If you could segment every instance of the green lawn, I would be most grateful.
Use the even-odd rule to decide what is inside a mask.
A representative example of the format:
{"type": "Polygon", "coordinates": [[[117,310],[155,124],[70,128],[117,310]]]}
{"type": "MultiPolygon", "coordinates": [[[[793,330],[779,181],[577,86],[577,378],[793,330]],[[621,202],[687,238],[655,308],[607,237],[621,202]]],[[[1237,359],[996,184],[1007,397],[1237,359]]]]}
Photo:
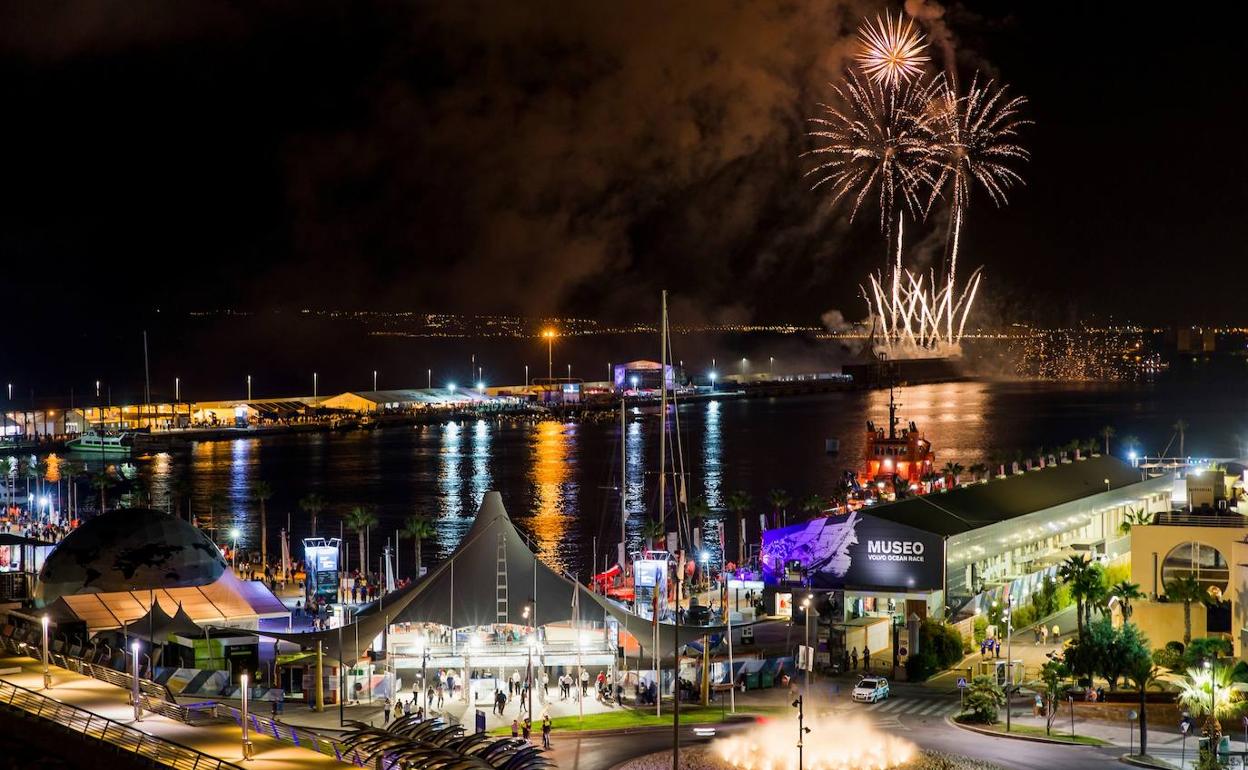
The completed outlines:
{"type": "MultiPolygon", "coordinates": [[[[610,712],[588,715],[582,719],[577,716],[556,717],[552,719],[552,730],[557,733],[561,731],[596,730],[672,725],[671,704],[664,704],[662,717],[655,717],[652,706],[643,711],[625,707],[610,712]]],[[[681,705],[681,724],[720,722],[724,712],[717,706],[706,707],[681,705]]],[[[737,714],[781,714],[786,710],[779,706],[756,706],[746,710],[739,708],[737,714]]],[[[510,726],[489,731],[499,735],[510,734],[510,726]]],[[[540,721],[534,724],[535,731],[540,730],[540,721]]]]}
{"type": "MultiPolygon", "coordinates": [[[[1047,734],[1044,728],[1016,724],[1011,727],[1010,733],[1019,735],[1041,737],[1056,741],[1080,745],[1097,746],[1106,746],[1111,744],[1098,738],[1076,734],[1072,737],[1070,733],[1054,729],[1051,734],[1047,734]]],[[[1004,723],[1000,722],[990,725],[986,725],[966,722],[969,725],[981,729],[1004,734],[1006,732],[1004,723]]]]}

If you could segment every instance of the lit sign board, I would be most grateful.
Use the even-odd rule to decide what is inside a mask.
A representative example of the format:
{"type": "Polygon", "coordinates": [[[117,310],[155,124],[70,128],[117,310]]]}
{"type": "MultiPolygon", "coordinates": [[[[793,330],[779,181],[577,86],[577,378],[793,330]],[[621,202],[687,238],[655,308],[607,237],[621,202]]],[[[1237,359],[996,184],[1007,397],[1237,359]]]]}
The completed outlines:
{"type": "Polygon", "coordinates": [[[827,517],[764,533],[762,551],[764,580],[771,584],[783,583],[786,566],[799,565],[811,587],[830,589],[848,586],[906,591],[939,589],[943,587],[944,541],[939,536],[902,524],[892,522],[856,511],[847,514],[827,517]]]}

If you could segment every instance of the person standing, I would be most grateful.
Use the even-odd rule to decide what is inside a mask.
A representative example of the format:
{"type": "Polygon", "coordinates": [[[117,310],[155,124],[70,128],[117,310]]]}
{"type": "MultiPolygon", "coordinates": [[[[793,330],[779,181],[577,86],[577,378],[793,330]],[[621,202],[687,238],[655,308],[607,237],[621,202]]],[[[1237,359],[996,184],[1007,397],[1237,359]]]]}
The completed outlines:
{"type": "Polygon", "coordinates": [[[522,737],[526,742],[530,742],[531,738],[531,730],[532,732],[531,719],[527,716],[522,724],[522,737]]]}
{"type": "Polygon", "coordinates": [[[1047,625],[1041,624],[1041,644],[1047,645],[1048,640],[1049,632],[1047,625]]]}
{"type": "Polygon", "coordinates": [[[549,676],[546,670],[544,668],[541,673],[541,681],[543,688],[545,696],[549,697],[549,676]]]}
{"type": "Polygon", "coordinates": [[[864,645],[863,656],[863,666],[864,670],[869,672],[870,666],[870,652],[869,647],[864,645]]]}
{"type": "Polygon", "coordinates": [[[856,647],[854,647],[850,654],[851,670],[857,670],[858,662],[858,652],[856,647]]]}
{"type": "Polygon", "coordinates": [[[586,670],[582,669],[580,673],[580,680],[582,697],[587,695],[590,678],[588,673],[586,670]]]}
{"type": "Polygon", "coordinates": [[[551,747],[550,735],[552,727],[550,715],[546,714],[543,719],[542,727],[543,741],[543,748],[549,750],[551,747]]]}
{"type": "Polygon", "coordinates": [[[383,699],[383,710],[384,724],[388,725],[390,721],[391,710],[392,708],[390,699],[387,697],[383,699]]]}
{"type": "Polygon", "coordinates": [[[519,737],[520,733],[520,726],[517,718],[513,720],[511,727],[511,732],[513,739],[519,737]]]}

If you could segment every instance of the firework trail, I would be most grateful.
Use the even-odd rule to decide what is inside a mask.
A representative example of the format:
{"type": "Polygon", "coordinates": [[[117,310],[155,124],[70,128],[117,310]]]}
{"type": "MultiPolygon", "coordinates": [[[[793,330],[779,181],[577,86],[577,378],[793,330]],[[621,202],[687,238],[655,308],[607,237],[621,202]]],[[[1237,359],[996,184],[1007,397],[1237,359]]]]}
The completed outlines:
{"type": "MultiPolygon", "coordinates": [[[[977,73],[966,95],[960,96],[946,88],[933,100],[931,120],[935,134],[935,149],[941,168],[932,186],[930,205],[948,188],[950,196],[950,232],[947,239],[947,285],[955,288],[961,227],[969,205],[972,183],[978,183],[998,207],[1007,204],[1007,192],[1016,184],[1023,184],[1023,178],[1008,164],[1028,161],[1030,153],[1017,143],[1019,128],[1032,122],[1021,117],[1020,111],[1027,101],[1025,97],[1008,95],[1008,86],[995,87],[993,80],[981,84],[977,73]]],[[[952,338],[953,313],[946,313],[947,333],[952,338]]],[[[955,289],[946,292],[946,301],[951,303],[955,289]]]]}
{"type": "Polygon", "coordinates": [[[915,29],[912,20],[904,20],[900,12],[895,20],[891,14],[876,18],[874,25],[866,24],[860,28],[859,35],[862,47],[857,58],[860,66],[874,84],[895,88],[919,75],[930,58],[921,54],[926,48],[923,35],[915,29]]]}
{"type": "Polygon", "coordinates": [[[924,77],[923,36],[903,16],[878,18],[858,31],[864,47],[857,60],[865,79],[852,70],[833,88],[841,106],[820,105],[823,114],[810,120],[814,148],[805,153],[818,161],[805,175],[813,180],[812,191],[829,191],[832,206],[848,200],[851,223],[867,200],[877,199],[891,277],[874,274],[861,290],[884,348],[891,352],[956,351],[981,282],[981,270],[974,271],[964,285],[957,284],[957,262],[961,230],[973,186],[981,186],[997,206],[1006,204],[1008,190],[1024,181],[1011,164],[1028,160],[1030,154],[1016,142],[1019,128],[1031,122],[1019,116],[1026,99],[1007,95],[1008,87],[974,78],[966,95],[960,95],[945,76],[924,77]],[[947,190],[951,214],[946,243],[946,267],[926,277],[903,269],[903,237],[906,212],[916,221],[922,221],[947,190]]]}

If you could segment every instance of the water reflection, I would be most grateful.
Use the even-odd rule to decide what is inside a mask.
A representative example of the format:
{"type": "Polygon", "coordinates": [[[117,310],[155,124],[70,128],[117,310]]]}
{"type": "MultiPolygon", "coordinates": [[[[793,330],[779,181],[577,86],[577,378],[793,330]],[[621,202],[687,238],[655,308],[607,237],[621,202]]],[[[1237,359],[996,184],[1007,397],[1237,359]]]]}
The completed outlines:
{"type": "Polygon", "coordinates": [[[461,469],[463,456],[462,451],[462,426],[457,422],[448,422],[442,426],[439,453],[439,466],[438,483],[441,501],[441,511],[444,516],[458,518],[464,515],[462,495],[464,478],[461,469]]]}
{"type": "Polygon", "coordinates": [[[469,486],[469,492],[471,499],[471,507],[474,512],[478,509],[486,492],[492,490],[493,480],[491,472],[491,445],[492,433],[489,425],[485,419],[478,419],[473,429],[472,452],[472,473],[469,486]]]}
{"type": "Polygon", "coordinates": [[[539,555],[546,563],[564,569],[566,565],[559,550],[561,544],[576,549],[576,542],[564,543],[568,533],[568,519],[576,513],[578,488],[573,476],[575,468],[574,447],[578,425],[546,420],[535,425],[532,439],[533,449],[533,460],[529,475],[534,493],[533,515],[529,522],[529,530],[539,555]]]}
{"type": "Polygon", "coordinates": [[[717,516],[717,521],[706,521],[703,525],[707,530],[702,537],[703,548],[708,554],[710,564],[717,569],[721,561],[721,545],[724,541],[727,518],[723,512],[724,503],[722,487],[723,481],[722,455],[721,402],[715,399],[706,403],[703,416],[702,457],[702,482],[703,494],[711,516],[717,516]]]}
{"type": "Polygon", "coordinates": [[[642,529],[645,523],[646,504],[645,499],[645,439],[643,425],[639,420],[634,419],[628,423],[625,441],[626,465],[626,499],[628,546],[629,552],[641,549],[643,538],[642,529]]]}

